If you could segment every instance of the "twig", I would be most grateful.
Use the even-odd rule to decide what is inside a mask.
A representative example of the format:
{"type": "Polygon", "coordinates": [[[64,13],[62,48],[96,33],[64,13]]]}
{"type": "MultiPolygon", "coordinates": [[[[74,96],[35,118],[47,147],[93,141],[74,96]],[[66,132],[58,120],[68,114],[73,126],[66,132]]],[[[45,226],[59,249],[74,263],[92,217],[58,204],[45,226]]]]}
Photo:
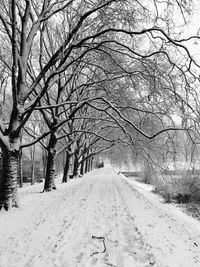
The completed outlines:
{"type": "Polygon", "coordinates": [[[105,253],[106,249],[105,241],[105,237],[100,237],[92,236],[92,239],[97,239],[102,240],[104,246],[104,250],[101,252],[94,252],[90,255],[92,256],[96,254],[103,253],[105,253]]]}

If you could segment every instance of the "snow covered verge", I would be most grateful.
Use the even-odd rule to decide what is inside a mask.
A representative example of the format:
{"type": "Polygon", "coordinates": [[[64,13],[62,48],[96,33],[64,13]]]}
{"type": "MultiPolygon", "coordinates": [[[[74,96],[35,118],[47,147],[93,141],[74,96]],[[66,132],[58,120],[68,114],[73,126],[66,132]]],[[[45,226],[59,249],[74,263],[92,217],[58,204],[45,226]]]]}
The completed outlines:
{"type": "Polygon", "coordinates": [[[200,222],[186,214],[178,207],[172,204],[168,204],[164,203],[163,198],[151,192],[153,187],[124,177],[126,183],[131,186],[132,190],[136,191],[138,205],[140,205],[140,209],[135,209],[134,212],[135,219],[143,236],[144,236],[146,241],[151,245],[153,254],[157,259],[159,258],[164,265],[161,266],[181,266],[185,267],[196,266],[200,266],[200,222]]]}
{"type": "Polygon", "coordinates": [[[56,267],[109,267],[145,267],[149,266],[166,267],[185,267],[200,266],[200,226],[199,222],[183,213],[182,211],[170,204],[163,204],[159,197],[151,193],[149,187],[128,179],[109,168],[95,170],[81,178],[73,180],[66,184],[61,184],[58,178],[57,183],[58,190],[41,194],[42,184],[27,187],[20,190],[21,208],[8,212],[0,212],[0,267],[56,267]]]}

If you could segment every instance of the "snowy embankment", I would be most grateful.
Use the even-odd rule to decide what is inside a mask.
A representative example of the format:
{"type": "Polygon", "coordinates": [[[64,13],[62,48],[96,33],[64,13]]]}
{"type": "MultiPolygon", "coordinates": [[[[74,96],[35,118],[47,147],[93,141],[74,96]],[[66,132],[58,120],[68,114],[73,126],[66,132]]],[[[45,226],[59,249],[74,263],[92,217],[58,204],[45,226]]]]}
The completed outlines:
{"type": "Polygon", "coordinates": [[[72,267],[88,267],[92,266],[101,267],[107,266],[120,267],[146,266],[168,267],[185,267],[200,266],[200,224],[171,205],[162,203],[158,196],[152,194],[146,186],[128,180],[111,169],[105,168],[100,170],[96,170],[86,175],[82,178],[71,181],[67,184],[57,184],[58,190],[50,193],[39,194],[42,189],[41,184],[20,189],[21,201],[21,208],[13,211],[0,213],[0,267],[41,267],[45,266],[72,267]]]}

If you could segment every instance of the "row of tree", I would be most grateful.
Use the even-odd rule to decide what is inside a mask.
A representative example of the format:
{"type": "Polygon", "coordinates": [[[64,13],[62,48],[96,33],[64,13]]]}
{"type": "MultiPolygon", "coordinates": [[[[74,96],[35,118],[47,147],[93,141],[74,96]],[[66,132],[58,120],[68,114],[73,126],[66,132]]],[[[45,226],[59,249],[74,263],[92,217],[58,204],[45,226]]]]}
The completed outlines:
{"type": "Polygon", "coordinates": [[[77,169],[88,170],[94,155],[106,150],[121,143],[145,151],[145,142],[154,138],[163,133],[180,129],[174,122],[174,114],[184,117],[184,130],[196,126],[198,110],[194,108],[198,105],[196,90],[198,82],[198,63],[191,55],[185,43],[199,39],[198,35],[185,39],[181,39],[176,31],[174,19],[175,15],[180,14],[180,24],[185,24],[191,12],[190,1],[176,0],[167,0],[163,2],[155,0],[150,4],[142,4],[134,0],[93,0],[89,1],[83,0],[3,0],[0,4],[0,47],[1,95],[0,144],[2,155],[2,174],[0,182],[0,208],[10,209],[18,204],[17,190],[18,184],[19,159],[21,149],[40,143],[47,153],[47,158],[44,191],[49,191],[54,188],[55,164],[56,157],[64,150],[66,154],[63,182],[67,180],[70,160],[73,156],[73,174],[77,176],[77,169]]]}

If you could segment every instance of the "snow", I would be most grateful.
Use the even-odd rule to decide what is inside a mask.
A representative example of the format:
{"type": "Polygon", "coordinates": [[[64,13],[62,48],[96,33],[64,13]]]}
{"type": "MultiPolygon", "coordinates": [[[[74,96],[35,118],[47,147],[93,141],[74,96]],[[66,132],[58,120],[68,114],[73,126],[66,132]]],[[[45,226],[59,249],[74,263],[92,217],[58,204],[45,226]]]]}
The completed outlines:
{"type": "Polygon", "coordinates": [[[66,184],[61,184],[60,179],[57,179],[57,190],[49,193],[41,193],[43,185],[39,184],[20,189],[21,208],[6,212],[0,212],[0,267],[54,267],[106,267],[110,266],[117,267],[145,267],[149,266],[166,267],[185,267],[200,266],[200,223],[194,219],[185,214],[179,209],[170,204],[164,204],[160,198],[152,193],[150,187],[128,179],[110,168],[105,168],[92,171],[79,179],[71,180],[66,184]]]}

